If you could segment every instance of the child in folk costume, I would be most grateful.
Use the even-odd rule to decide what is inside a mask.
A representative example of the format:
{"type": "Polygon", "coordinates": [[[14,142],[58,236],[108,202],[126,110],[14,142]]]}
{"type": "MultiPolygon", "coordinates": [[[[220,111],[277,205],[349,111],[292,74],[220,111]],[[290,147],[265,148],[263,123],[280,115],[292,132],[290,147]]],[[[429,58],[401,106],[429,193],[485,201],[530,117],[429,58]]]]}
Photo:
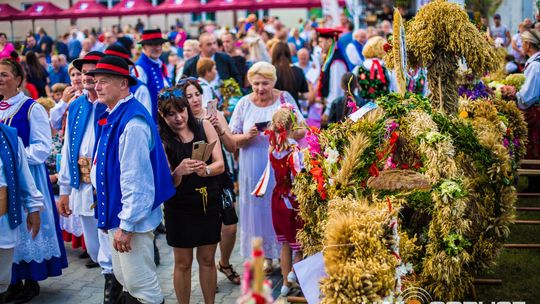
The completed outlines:
{"type": "Polygon", "coordinates": [[[273,225],[278,241],[282,245],[281,256],[281,267],[283,278],[283,285],[281,289],[281,295],[285,296],[290,292],[291,284],[297,281],[296,276],[292,269],[293,255],[295,263],[300,261],[303,257],[300,243],[296,239],[297,232],[303,227],[303,223],[298,213],[299,206],[295,196],[292,194],[293,180],[297,173],[299,173],[302,167],[302,158],[296,142],[292,137],[296,120],[294,109],[287,104],[283,104],[276,112],[272,118],[271,126],[265,133],[269,135],[270,146],[269,161],[274,171],[276,183],[272,196],[272,219],[273,225]]]}

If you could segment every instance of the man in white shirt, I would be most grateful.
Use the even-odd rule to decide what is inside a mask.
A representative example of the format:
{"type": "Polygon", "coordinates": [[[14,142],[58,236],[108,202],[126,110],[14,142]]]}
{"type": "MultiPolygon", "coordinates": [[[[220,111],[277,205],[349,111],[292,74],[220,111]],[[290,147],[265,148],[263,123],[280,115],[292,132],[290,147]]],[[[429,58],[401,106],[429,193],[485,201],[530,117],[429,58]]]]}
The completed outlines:
{"type": "Polygon", "coordinates": [[[96,190],[97,202],[95,210],[99,228],[107,232],[112,248],[112,263],[115,276],[126,291],[124,296],[127,303],[164,303],[158,280],[154,261],[153,232],[162,220],[161,204],[175,194],[176,190],[173,186],[169,168],[157,128],[148,112],[130,93],[129,88],[138,82],[130,75],[129,66],[122,58],[115,56],[105,56],[97,64],[95,70],[86,73],[95,77],[96,86],[99,102],[107,106],[106,110],[97,120],[96,145],[91,172],[91,180],[96,190]]]}

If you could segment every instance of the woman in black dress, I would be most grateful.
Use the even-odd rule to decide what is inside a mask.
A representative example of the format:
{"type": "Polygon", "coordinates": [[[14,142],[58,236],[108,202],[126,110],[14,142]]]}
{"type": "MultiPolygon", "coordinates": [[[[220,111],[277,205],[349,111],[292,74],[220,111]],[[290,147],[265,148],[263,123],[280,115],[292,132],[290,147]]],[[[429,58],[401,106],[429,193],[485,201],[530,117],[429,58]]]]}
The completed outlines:
{"type": "Polygon", "coordinates": [[[220,240],[221,224],[220,212],[221,208],[221,190],[219,181],[214,177],[224,172],[224,165],[219,138],[211,123],[205,120],[197,120],[190,110],[188,101],[179,88],[168,88],[160,92],[158,108],[159,113],[158,120],[161,138],[168,158],[177,192],[175,196],[165,203],[164,207],[167,243],[173,247],[175,263],[173,277],[173,281],[178,303],[189,303],[191,287],[191,270],[193,258],[193,248],[197,248],[196,254],[200,273],[199,277],[205,303],[214,303],[217,277],[215,261],[215,255],[217,244],[220,240]],[[211,156],[207,162],[191,159],[194,142],[204,141],[208,143],[216,142],[212,151],[211,156]]]}

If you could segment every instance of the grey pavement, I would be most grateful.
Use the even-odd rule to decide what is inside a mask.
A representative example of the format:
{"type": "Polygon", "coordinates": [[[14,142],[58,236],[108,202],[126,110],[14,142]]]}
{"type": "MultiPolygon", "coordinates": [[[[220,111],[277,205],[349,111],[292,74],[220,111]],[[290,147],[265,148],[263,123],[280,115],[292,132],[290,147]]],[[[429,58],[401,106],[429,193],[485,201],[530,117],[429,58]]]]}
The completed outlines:
{"type": "MultiPolygon", "coordinates": [[[[78,256],[82,249],[71,249],[71,243],[65,243],[69,263],[69,267],[63,270],[63,276],[53,277],[39,283],[41,287],[40,295],[29,303],[52,304],[68,303],[85,304],[97,304],[103,302],[103,294],[104,278],[101,272],[100,268],[88,269],[84,266],[88,259],[80,260],[78,256]]],[[[162,291],[165,297],[165,303],[177,303],[172,281],[173,259],[172,248],[166,244],[165,236],[160,234],[157,243],[160,250],[161,263],[158,267],[158,274],[162,291]]],[[[229,304],[235,303],[241,292],[240,286],[231,284],[224,275],[218,272],[218,291],[216,295],[216,303],[229,304]]],[[[192,280],[191,303],[204,303],[198,277],[198,267],[195,258],[192,269],[192,280]]],[[[233,251],[231,262],[238,273],[242,276],[244,261],[239,252],[239,243],[233,251]]],[[[278,289],[279,274],[277,270],[271,277],[275,283],[274,287],[278,289]]],[[[216,255],[216,262],[219,256],[219,248],[216,255]]]]}

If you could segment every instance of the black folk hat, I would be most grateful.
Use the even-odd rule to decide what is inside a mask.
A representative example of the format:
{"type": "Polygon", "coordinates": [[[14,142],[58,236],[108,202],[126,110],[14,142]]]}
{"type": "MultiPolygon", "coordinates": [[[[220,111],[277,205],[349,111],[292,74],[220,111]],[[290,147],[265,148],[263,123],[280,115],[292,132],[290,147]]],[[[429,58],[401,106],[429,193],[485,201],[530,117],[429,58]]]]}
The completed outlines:
{"type": "Polygon", "coordinates": [[[129,67],[125,60],[117,56],[113,56],[107,55],[98,61],[96,65],[96,69],[85,74],[93,76],[100,74],[105,74],[119,76],[127,78],[129,82],[129,86],[133,86],[137,84],[137,80],[131,76],[129,71],[129,67]]]}
{"type": "Polygon", "coordinates": [[[130,52],[123,46],[117,43],[114,43],[107,47],[108,48],[104,51],[105,55],[116,56],[120,57],[124,59],[128,65],[135,65],[131,59],[130,52]]]}
{"type": "Polygon", "coordinates": [[[148,29],[150,30],[145,30],[143,31],[141,39],[138,43],[143,45],[146,44],[162,44],[169,41],[166,39],[164,39],[162,33],[160,29],[148,29]]]}
{"type": "Polygon", "coordinates": [[[87,63],[97,64],[98,61],[106,55],[101,52],[95,51],[91,51],[82,58],[77,59],[72,62],[73,66],[78,70],[82,72],[82,66],[87,63]]]}

